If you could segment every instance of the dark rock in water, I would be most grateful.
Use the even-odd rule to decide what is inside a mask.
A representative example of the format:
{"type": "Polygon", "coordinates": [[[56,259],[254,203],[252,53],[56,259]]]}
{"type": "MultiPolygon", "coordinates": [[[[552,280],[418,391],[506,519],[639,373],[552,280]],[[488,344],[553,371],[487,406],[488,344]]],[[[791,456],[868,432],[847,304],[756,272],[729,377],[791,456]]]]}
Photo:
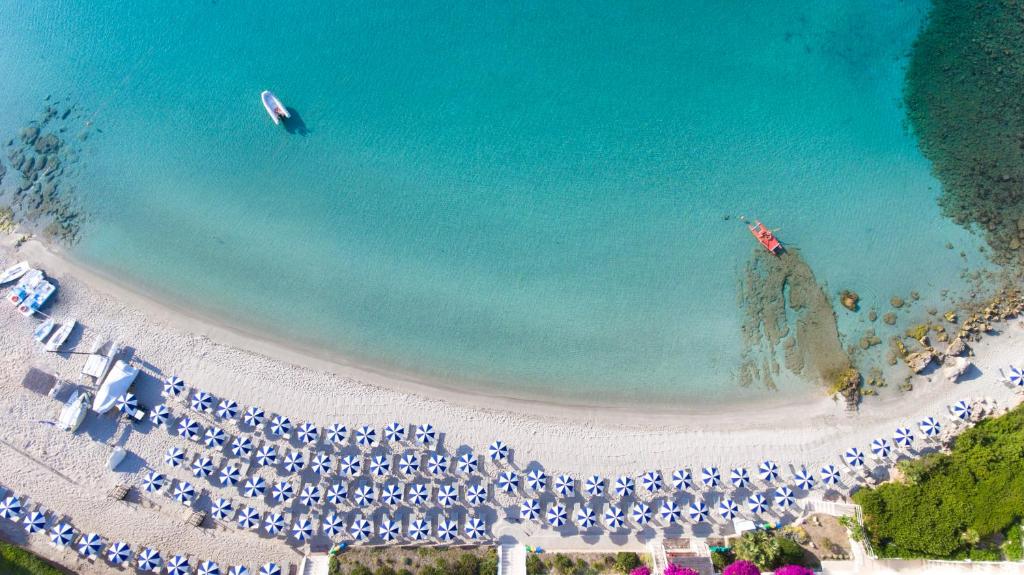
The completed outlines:
{"type": "Polygon", "coordinates": [[[20,137],[22,142],[27,145],[32,145],[36,140],[39,134],[39,128],[35,126],[27,126],[21,130],[20,137]]]}
{"type": "Polygon", "coordinates": [[[35,142],[34,147],[35,151],[39,154],[49,154],[58,150],[61,143],[59,138],[54,133],[49,133],[39,137],[35,142]]]}
{"type": "Polygon", "coordinates": [[[47,156],[46,161],[44,168],[44,172],[49,173],[54,171],[58,168],[60,164],[59,160],[55,154],[51,154],[47,156]]]}
{"type": "Polygon", "coordinates": [[[35,171],[36,167],[36,159],[33,155],[24,160],[25,161],[20,169],[23,174],[30,175],[35,171]]]}
{"type": "Polygon", "coordinates": [[[70,114],[71,114],[72,110],[71,108],[68,108],[61,114],[60,119],[63,120],[67,119],[70,114]]]}
{"type": "Polygon", "coordinates": [[[89,136],[89,131],[84,129],[78,133],[77,136],[78,140],[83,142],[87,140],[89,136]]]}

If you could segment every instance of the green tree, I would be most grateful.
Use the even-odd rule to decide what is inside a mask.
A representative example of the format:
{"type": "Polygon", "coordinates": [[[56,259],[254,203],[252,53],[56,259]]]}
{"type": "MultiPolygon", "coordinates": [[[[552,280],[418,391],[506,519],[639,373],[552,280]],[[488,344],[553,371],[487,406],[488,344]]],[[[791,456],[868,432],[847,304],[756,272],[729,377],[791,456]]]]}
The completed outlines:
{"type": "Polygon", "coordinates": [[[547,567],[538,555],[531,553],[527,555],[526,566],[527,575],[544,575],[547,571],[547,567]]]}
{"type": "Polygon", "coordinates": [[[766,531],[757,530],[744,533],[734,546],[734,551],[737,558],[741,560],[745,560],[755,564],[763,571],[771,570],[780,565],[783,558],[783,550],[779,538],[766,531]]]}
{"type": "Polygon", "coordinates": [[[615,570],[620,573],[627,574],[641,564],[640,558],[636,553],[630,552],[618,552],[615,557],[615,570]]]}

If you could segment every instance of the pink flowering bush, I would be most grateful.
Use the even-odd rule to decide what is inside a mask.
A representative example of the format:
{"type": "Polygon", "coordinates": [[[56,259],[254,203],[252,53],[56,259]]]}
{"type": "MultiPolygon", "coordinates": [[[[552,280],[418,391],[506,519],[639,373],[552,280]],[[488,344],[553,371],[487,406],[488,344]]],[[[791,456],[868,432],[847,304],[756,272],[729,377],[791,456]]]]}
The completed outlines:
{"type": "Polygon", "coordinates": [[[723,571],[723,575],[760,575],[760,569],[755,564],[748,561],[739,560],[726,567],[723,571]]]}
{"type": "Polygon", "coordinates": [[[699,572],[689,568],[684,568],[674,564],[669,564],[665,570],[663,575],[700,575],[699,572]]]}
{"type": "Polygon", "coordinates": [[[775,575],[814,575],[814,571],[805,567],[797,565],[788,565],[781,567],[775,571],[775,575]]]}
{"type": "Polygon", "coordinates": [[[646,566],[642,565],[635,568],[630,571],[629,575],[651,575],[650,569],[646,566]]]}

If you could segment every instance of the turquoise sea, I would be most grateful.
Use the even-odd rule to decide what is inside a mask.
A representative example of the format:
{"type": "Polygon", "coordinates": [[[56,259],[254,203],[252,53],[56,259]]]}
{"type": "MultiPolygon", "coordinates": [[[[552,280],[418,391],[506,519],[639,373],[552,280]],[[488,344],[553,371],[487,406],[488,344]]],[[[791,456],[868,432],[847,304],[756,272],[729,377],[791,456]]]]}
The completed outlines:
{"type": "MultiPolygon", "coordinates": [[[[737,217],[759,217],[800,250],[833,295],[841,288],[856,289],[870,306],[918,289],[928,303],[945,287],[957,288],[963,248],[976,264],[978,240],[938,215],[938,186],[907,127],[901,96],[905,57],[930,8],[926,0],[587,2],[282,2],[222,0],[202,2],[0,2],[0,72],[5,92],[0,127],[5,140],[38,114],[48,94],[81,107],[93,123],[76,180],[79,200],[91,217],[73,255],[132,284],[261,334],[448,385],[517,396],[581,402],[685,403],[763,393],[734,386],[741,349],[735,284],[755,245],[737,217]],[[262,89],[271,89],[300,116],[306,130],[274,127],[258,101],[262,89]]],[[[854,339],[863,328],[863,315],[840,313],[840,329],[854,339]]],[[[783,390],[799,394],[808,384],[782,379],[783,390]]]]}

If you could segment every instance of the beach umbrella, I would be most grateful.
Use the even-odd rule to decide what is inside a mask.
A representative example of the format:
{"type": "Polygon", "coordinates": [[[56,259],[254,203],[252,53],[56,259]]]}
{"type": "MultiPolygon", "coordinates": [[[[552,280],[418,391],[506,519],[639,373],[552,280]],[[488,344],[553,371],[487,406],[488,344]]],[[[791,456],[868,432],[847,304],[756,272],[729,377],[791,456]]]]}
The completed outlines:
{"type": "Polygon", "coordinates": [[[165,452],[164,463],[171,467],[178,467],[183,464],[185,455],[181,449],[177,447],[171,447],[165,452]]]}
{"type": "Polygon", "coordinates": [[[377,434],[376,430],[366,425],[363,425],[356,430],[355,435],[355,440],[358,446],[371,447],[377,442],[377,434]]]}
{"type": "Polygon", "coordinates": [[[564,526],[567,520],[567,511],[565,505],[559,503],[555,503],[548,508],[546,515],[546,522],[553,527],[558,528],[564,526]]]}
{"type": "Polygon", "coordinates": [[[625,516],[621,508],[617,506],[610,505],[605,508],[603,515],[604,524],[611,530],[617,530],[623,527],[625,520],[625,516]]]}
{"type": "Polygon", "coordinates": [[[706,520],[709,512],[708,506],[702,501],[694,501],[689,504],[688,514],[691,520],[698,523],[706,520]]]}
{"type": "Polygon", "coordinates": [[[926,436],[931,437],[939,435],[941,431],[941,424],[933,417],[929,417],[919,422],[919,427],[926,436]]]}
{"type": "Polygon", "coordinates": [[[184,417],[179,422],[177,434],[180,437],[194,441],[199,439],[201,432],[201,428],[199,424],[190,418],[184,417]]]}
{"type": "Polygon", "coordinates": [[[264,521],[264,528],[267,533],[271,535],[275,535],[282,531],[285,527],[284,516],[279,512],[272,512],[267,514],[264,521]]]}
{"type": "Polygon", "coordinates": [[[430,534],[430,523],[426,520],[422,518],[417,518],[409,522],[408,530],[408,534],[411,539],[415,541],[421,541],[427,539],[430,534]]]}
{"type": "Polygon", "coordinates": [[[278,436],[283,436],[289,434],[292,429],[292,423],[288,417],[281,415],[276,415],[271,419],[270,430],[271,434],[278,436]]]}
{"type": "Polygon", "coordinates": [[[143,479],[142,484],[144,491],[152,493],[161,490],[164,486],[166,481],[166,477],[164,474],[153,471],[149,471],[143,479]]]}
{"type": "Polygon", "coordinates": [[[193,485],[186,481],[179,481],[176,486],[173,495],[175,500],[184,505],[189,504],[195,496],[195,489],[193,485]]]}
{"type": "Polygon", "coordinates": [[[197,573],[197,575],[220,575],[220,570],[219,565],[209,560],[204,560],[199,566],[197,573]]]}
{"type": "Polygon", "coordinates": [[[766,460],[759,465],[759,476],[762,481],[767,482],[772,482],[776,481],[779,475],[779,466],[774,462],[770,460],[766,460]]]}
{"type": "Polygon", "coordinates": [[[166,562],[167,575],[188,575],[190,572],[190,567],[188,559],[180,555],[176,555],[166,562]]]}
{"type": "Polygon", "coordinates": [[[768,503],[766,498],[761,493],[755,493],[748,497],[747,501],[748,507],[752,513],[758,514],[763,513],[767,510],[768,503]]]}
{"type": "Polygon", "coordinates": [[[29,534],[43,531],[46,526],[46,518],[44,514],[38,511],[34,511],[23,518],[23,527],[29,534]]]}
{"type": "Polygon", "coordinates": [[[71,544],[74,538],[74,530],[68,523],[59,523],[50,529],[50,540],[56,547],[65,547],[71,544]]]}
{"type": "Polygon", "coordinates": [[[661,502],[659,510],[659,515],[662,520],[670,524],[679,522],[682,514],[680,507],[673,499],[667,499],[661,502]]]}
{"type": "Polygon", "coordinates": [[[730,474],[730,479],[734,487],[739,488],[745,488],[749,483],[749,474],[746,468],[733,468],[730,474]]]}
{"type": "Polygon", "coordinates": [[[454,485],[446,484],[438,487],[437,498],[439,504],[444,507],[449,507],[455,504],[458,499],[458,490],[454,485]]]}
{"type": "Polygon", "coordinates": [[[400,534],[400,524],[392,519],[385,516],[381,520],[378,527],[378,534],[384,542],[389,542],[395,540],[400,534]]]}
{"type": "Polygon", "coordinates": [[[358,541],[364,541],[368,540],[372,532],[372,527],[369,521],[362,518],[353,520],[350,530],[351,536],[358,541]]]}
{"type": "Polygon", "coordinates": [[[473,452],[466,452],[459,456],[457,460],[457,470],[461,473],[468,475],[477,472],[479,465],[479,459],[473,452]]]}
{"type": "Polygon", "coordinates": [[[649,505],[643,502],[636,502],[632,504],[630,516],[632,520],[638,525],[643,526],[648,524],[652,517],[652,511],[649,505]]]}
{"type": "Polygon", "coordinates": [[[426,485],[419,483],[414,483],[409,486],[408,500],[411,505],[423,505],[429,498],[429,490],[426,485]]]}
{"type": "Polygon", "coordinates": [[[822,467],[821,470],[822,480],[825,485],[835,485],[839,483],[841,477],[839,469],[835,465],[829,464],[822,467]]]}
{"type": "Polygon", "coordinates": [[[312,422],[304,422],[297,428],[297,437],[300,442],[306,444],[311,444],[315,442],[319,439],[319,430],[312,422]]]}
{"type": "Polygon", "coordinates": [[[619,497],[629,497],[635,492],[635,483],[632,477],[626,476],[620,476],[615,480],[614,487],[614,493],[619,497]]]}
{"type": "Polygon", "coordinates": [[[427,461],[426,468],[428,472],[434,475],[442,475],[448,472],[449,466],[449,458],[443,454],[435,452],[431,454],[427,461]]]}
{"type": "Polygon", "coordinates": [[[117,397],[115,406],[118,411],[123,414],[125,413],[132,414],[138,409],[138,402],[136,396],[129,392],[127,392],[117,397]]]}
{"type": "Polygon", "coordinates": [[[327,427],[325,434],[327,441],[331,443],[338,444],[343,443],[347,438],[348,434],[348,430],[346,426],[339,423],[333,423],[327,427]]]}
{"type": "Polygon", "coordinates": [[[376,499],[376,495],[372,486],[372,485],[363,483],[355,489],[353,498],[356,504],[361,507],[364,507],[373,503],[376,499]]]}
{"type": "Polygon", "coordinates": [[[192,472],[195,477],[205,478],[209,476],[213,473],[214,469],[212,460],[208,457],[202,456],[194,459],[192,466],[192,472]]]}
{"type": "Polygon", "coordinates": [[[519,486],[519,477],[516,472],[509,470],[501,473],[498,478],[496,483],[498,489],[509,494],[514,494],[519,486]]]}
{"type": "Polygon", "coordinates": [[[575,521],[579,528],[584,529],[589,529],[593,527],[597,524],[597,516],[593,508],[587,505],[582,505],[576,510],[575,517],[575,521]]]}
{"type": "Polygon", "coordinates": [[[411,475],[416,473],[420,468],[419,460],[414,453],[409,452],[402,455],[399,460],[398,467],[400,472],[406,475],[411,475]]]}
{"type": "Polygon", "coordinates": [[[488,445],[488,456],[493,461],[506,461],[509,456],[509,447],[503,441],[497,440],[488,445]]]}
{"type": "Polygon", "coordinates": [[[253,448],[253,444],[250,438],[246,436],[238,436],[233,439],[230,446],[231,452],[234,455],[238,457],[248,457],[251,453],[253,448]]]}
{"type": "Polygon", "coordinates": [[[873,440],[870,447],[872,452],[875,456],[884,458],[889,456],[891,449],[891,445],[887,439],[883,438],[878,438],[873,440]]]}
{"type": "Polygon", "coordinates": [[[229,399],[224,399],[220,401],[216,413],[219,418],[226,419],[233,419],[238,416],[239,406],[236,401],[229,399]]]}
{"type": "Polygon", "coordinates": [[[142,571],[159,572],[163,562],[160,553],[156,550],[149,548],[144,548],[136,557],[138,569],[142,571]]]}
{"type": "Polygon", "coordinates": [[[323,521],[323,531],[327,536],[332,538],[338,536],[344,529],[344,525],[342,517],[337,514],[332,512],[325,517],[323,521]]]}
{"type": "Polygon", "coordinates": [[[262,565],[259,571],[259,575],[281,575],[282,573],[281,567],[278,564],[271,562],[262,565]]]}
{"type": "Polygon", "coordinates": [[[701,480],[704,486],[708,488],[713,488],[718,486],[721,480],[720,472],[717,467],[706,467],[702,469],[701,480]]]}
{"type": "Polygon", "coordinates": [[[457,533],[457,524],[454,520],[443,517],[438,519],[438,526],[437,530],[438,538],[443,541],[450,541],[456,537],[457,533]]]}
{"type": "Polygon", "coordinates": [[[322,497],[322,489],[316,484],[309,483],[303,486],[299,498],[300,503],[305,506],[311,507],[319,503],[322,497]]]}
{"type": "Polygon", "coordinates": [[[292,534],[294,538],[301,542],[304,542],[313,536],[313,523],[307,518],[301,518],[293,524],[292,534]]]}
{"type": "Polygon", "coordinates": [[[208,393],[198,389],[194,394],[191,401],[191,410],[199,412],[210,412],[213,406],[213,397],[208,393]]]}
{"type": "Polygon", "coordinates": [[[650,493],[654,493],[662,489],[663,485],[663,479],[661,473],[656,471],[648,471],[641,476],[641,486],[650,493]]]}
{"type": "Polygon", "coordinates": [[[467,487],[466,492],[466,499],[471,506],[478,506],[483,504],[487,497],[487,488],[480,484],[474,484],[467,487]]]}
{"type": "Polygon", "coordinates": [[[965,400],[960,400],[949,407],[950,412],[959,419],[964,420],[970,419],[972,414],[972,408],[965,400]]]}
{"type": "Polygon", "coordinates": [[[484,537],[486,530],[486,526],[483,520],[477,517],[471,517],[467,519],[464,530],[466,537],[472,540],[484,537]]]}
{"type": "Polygon", "coordinates": [[[355,455],[350,454],[342,458],[340,465],[340,472],[351,477],[358,475],[360,473],[362,461],[360,457],[355,455]]]}
{"type": "Polygon", "coordinates": [[[682,469],[676,469],[672,475],[672,484],[674,489],[678,491],[692,488],[692,476],[689,470],[682,469]]]}
{"type": "Polygon", "coordinates": [[[719,513],[724,519],[731,520],[739,513],[739,509],[735,501],[729,498],[723,498],[719,503],[718,509],[719,513]]]}
{"type": "Polygon", "coordinates": [[[372,457],[369,467],[371,475],[378,477],[386,476],[391,470],[391,463],[389,457],[385,455],[380,454],[372,457]]]}
{"type": "Polygon", "coordinates": [[[436,442],[437,438],[437,433],[433,426],[430,423],[417,426],[416,433],[416,441],[424,445],[430,445],[436,442]]]}
{"type": "Polygon", "coordinates": [[[240,511],[237,520],[239,527],[245,529],[249,529],[257,527],[260,521],[260,514],[254,507],[247,507],[240,511]]]}
{"type": "Polygon", "coordinates": [[[283,463],[285,470],[289,473],[295,473],[301,470],[305,465],[305,457],[301,451],[290,451],[285,457],[283,463]]]}
{"type": "Polygon", "coordinates": [[[539,501],[535,499],[524,499],[520,505],[520,516],[525,519],[530,520],[537,520],[540,515],[541,509],[539,501]]]}
{"type": "Polygon", "coordinates": [[[526,485],[532,490],[536,492],[543,491],[547,485],[547,476],[543,469],[533,469],[526,474],[526,485]]]}
{"type": "Polygon", "coordinates": [[[223,498],[216,498],[211,505],[211,515],[217,519],[225,519],[231,516],[233,510],[233,506],[230,500],[223,498]]]}
{"type": "Polygon", "coordinates": [[[403,498],[403,490],[401,485],[393,483],[389,483],[381,489],[381,502],[386,505],[396,505],[402,502],[403,498]]]}
{"type": "Polygon", "coordinates": [[[603,478],[597,475],[592,475],[585,480],[584,485],[584,490],[590,497],[599,497],[603,495],[605,490],[605,482],[603,478]]]}
{"type": "Polygon", "coordinates": [[[0,502],[0,517],[14,521],[18,519],[22,510],[22,505],[20,500],[12,495],[0,502]]]}
{"type": "Polygon", "coordinates": [[[1015,386],[1020,387],[1024,386],[1024,372],[1014,366],[1010,366],[1008,369],[1009,375],[1007,379],[1009,383],[1015,386]]]}
{"type": "Polygon", "coordinates": [[[252,427],[257,427],[263,423],[266,417],[265,412],[262,408],[255,406],[250,406],[245,412],[243,418],[244,422],[252,427]]]}
{"type": "Polygon", "coordinates": [[[347,498],[348,492],[347,485],[341,481],[337,483],[334,483],[328,488],[326,496],[329,503],[336,505],[340,504],[347,498]]]}
{"type": "Polygon", "coordinates": [[[241,474],[240,469],[233,464],[228,464],[220,471],[220,482],[222,486],[233,486],[237,484],[241,481],[241,474]]]}
{"type": "Polygon", "coordinates": [[[79,539],[78,550],[81,555],[88,557],[95,557],[100,553],[103,544],[102,539],[97,533],[89,533],[84,535],[79,539]]]}
{"type": "Polygon", "coordinates": [[[331,456],[326,453],[318,453],[312,458],[311,467],[314,472],[319,475],[325,475],[331,472],[333,462],[331,456]]]}
{"type": "Polygon", "coordinates": [[[227,437],[224,431],[216,427],[211,427],[207,429],[204,438],[204,444],[210,448],[220,448],[225,442],[227,437]]]}
{"type": "Polygon", "coordinates": [[[575,479],[566,474],[559,474],[554,478],[553,485],[554,490],[560,497],[572,497],[575,493],[575,479]]]}
{"type": "Polygon", "coordinates": [[[149,416],[149,418],[152,424],[157,427],[161,427],[165,425],[169,419],[170,413],[169,408],[163,404],[158,404],[151,409],[149,416]]]}
{"type": "Polygon", "coordinates": [[[256,460],[259,465],[266,466],[270,466],[275,464],[277,460],[277,453],[276,448],[272,445],[263,445],[256,451],[256,460]]]}
{"type": "Polygon", "coordinates": [[[243,565],[235,565],[228,570],[228,575],[250,575],[250,571],[248,567],[243,565]]]}
{"type": "Polygon", "coordinates": [[[893,436],[893,440],[896,445],[903,448],[908,448],[912,446],[914,437],[911,429],[907,427],[901,427],[896,429],[893,436]]]}
{"type": "Polygon", "coordinates": [[[291,483],[284,480],[282,480],[275,483],[271,493],[273,499],[279,503],[284,503],[290,500],[294,497],[294,489],[291,483]]]}
{"type": "Polygon", "coordinates": [[[257,476],[246,479],[243,490],[245,496],[253,498],[262,497],[266,490],[266,482],[263,477],[257,476]]]}
{"type": "Polygon", "coordinates": [[[858,447],[852,447],[845,452],[843,456],[844,459],[847,464],[852,467],[864,466],[864,455],[858,447]]]}
{"type": "Polygon", "coordinates": [[[805,491],[811,490],[814,486],[816,481],[814,475],[805,468],[801,467],[794,475],[794,480],[798,488],[805,491]]]}
{"type": "Polygon", "coordinates": [[[183,380],[180,377],[172,376],[167,380],[165,381],[161,392],[162,396],[166,398],[176,397],[180,395],[184,390],[185,385],[183,380]]]}
{"type": "Polygon", "coordinates": [[[406,437],[407,433],[406,428],[397,422],[393,422],[384,427],[384,435],[387,441],[394,442],[402,442],[406,437]]]}
{"type": "Polygon", "coordinates": [[[782,509],[789,507],[795,503],[795,495],[793,491],[790,487],[783,485],[775,490],[774,499],[775,505],[782,509]]]}

